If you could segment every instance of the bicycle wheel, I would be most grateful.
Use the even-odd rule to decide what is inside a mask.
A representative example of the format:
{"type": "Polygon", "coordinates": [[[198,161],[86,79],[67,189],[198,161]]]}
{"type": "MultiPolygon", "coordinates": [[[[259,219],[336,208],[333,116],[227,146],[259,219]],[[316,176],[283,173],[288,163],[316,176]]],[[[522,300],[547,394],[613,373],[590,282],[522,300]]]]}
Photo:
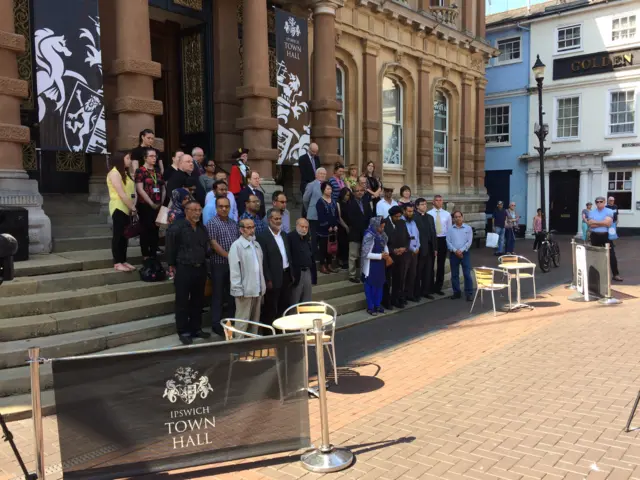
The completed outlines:
{"type": "Polygon", "coordinates": [[[552,257],[553,263],[556,268],[560,266],[560,252],[559,245],[555,242],[553,242],[552,251],[552,257]]]}
{"type": "Polygon", "coordinates": [[[544,242],[538,251],[538,263],[541,270],[545,273],[549,272],[550,268],[551,259],[550,258],[550,250],[548,242],[544,242]]]}

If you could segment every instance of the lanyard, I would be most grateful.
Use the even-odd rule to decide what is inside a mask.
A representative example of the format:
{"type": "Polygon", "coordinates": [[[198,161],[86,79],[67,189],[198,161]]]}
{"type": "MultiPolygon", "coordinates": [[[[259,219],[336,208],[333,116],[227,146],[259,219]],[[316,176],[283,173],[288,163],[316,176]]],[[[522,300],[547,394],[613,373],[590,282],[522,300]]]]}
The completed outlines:
{"type": "Polygon", "coordinates": [[[147,171],[152,179],[154,183],[154,186],[157,186],[158,182],[157,181],[157,174],[152,170],[148,170],[147,168],[147,171]]]}

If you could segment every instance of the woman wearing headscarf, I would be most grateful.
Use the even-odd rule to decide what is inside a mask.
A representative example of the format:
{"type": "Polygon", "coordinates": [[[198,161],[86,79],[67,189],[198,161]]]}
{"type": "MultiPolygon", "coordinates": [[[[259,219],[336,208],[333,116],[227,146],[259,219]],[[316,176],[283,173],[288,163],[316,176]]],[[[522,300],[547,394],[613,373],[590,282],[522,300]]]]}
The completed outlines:
{"type": "Polygon", "coordinates": [[[184,206],[188,201],[193,199],[189,191],[185,188],[178,188],[172,192],[172,196],[171,207],[168,214],[168,225],[170,225],[177,220],[185,218],[185,213],[184,206]]]}
{"type": "Polygon", "coordinates": [[[370,315],[375,316],[379,313],[385,313],[381,305],[385,280],[386,262],[389,255],[387,244],[388,239],[386,234],[384,233],[385,221],[382,216],[377,216],[370,219],[370,224],[364,235],[361,252],[362,279],[364,286],[367,304],[367,311],[370,315]]]}

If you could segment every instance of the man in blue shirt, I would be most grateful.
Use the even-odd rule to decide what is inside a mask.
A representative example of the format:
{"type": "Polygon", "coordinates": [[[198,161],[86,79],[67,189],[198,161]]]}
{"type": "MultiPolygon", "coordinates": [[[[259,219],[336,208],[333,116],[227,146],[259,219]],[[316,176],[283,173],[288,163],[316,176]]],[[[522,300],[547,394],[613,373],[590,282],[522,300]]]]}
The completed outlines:
{"type": "Polygon", "coordinates": [[[461,293],[459,277],[459,268],[462,266],[464,281],[465,296],[467,301],[473,301],[473,281],[471,275],[471,266],[469,250],[473,240],[473,233],[472,228],[468,225],[463,223],[463,215],[461,211],[455,211],[453,214],[453,225],[447,233],[446,242],[450,255],[451,277],[453,292],[451,299],[457,299],[461,298],[461,293]]]}
{"type": "Polygon", "coordinates": [[[506,212],[503,207],[503,202],[498,200],[496,208],[493,213],[493,219],[492,217],[493,227],[493,232],[499,235],[499,241],[497,250],[494,253],[495,256],[501,256],[504,252],[505,228],[506,212]]]}
{"type": "Polygon", "coordinates": [[[619,274],[616,256],[613,243],[609,239],[609,228],[614,224],[614,212],[605,206],[605,198],[601,196],[596,198],[596,208],[591,210],[588,217],[588,223],[591,233],[590,239],[593,246],[602,247],[609,243],[610,247],[610,266],[613,280],[621,282],[623,279],[619,274]]]}
{"type": "Polygon", "coordinates": [[[405,283],[405,289],[404,298],[412,302],[419,302],[420,298],[414,295],[417,273],[417,269],[420,247],[420,237],[418,227],[416,223],[413,203],[403,205],[404,218],[409,236],[409,254],[407,257],[408,268],[407,266],[407,275],[405,283]]]}

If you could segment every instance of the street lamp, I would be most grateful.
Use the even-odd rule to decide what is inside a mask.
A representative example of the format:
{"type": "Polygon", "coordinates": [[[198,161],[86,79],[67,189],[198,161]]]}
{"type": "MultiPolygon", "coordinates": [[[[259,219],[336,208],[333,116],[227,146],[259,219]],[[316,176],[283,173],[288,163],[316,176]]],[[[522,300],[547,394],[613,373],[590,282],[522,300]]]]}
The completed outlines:
{"type": "Polygon", "coordinates": [[[548,224],[545,199],[546,195],[545,189],[544,158],[544,154],[549,149],[544,147],[544,141],[548,133],[548,126],[543,123],[543,115],[542,92],[545,67],[538,54],[536,61],[532,68],[534,76],[538,86],[539,116],[538,123],[535,128],[534,132],[539,140],[539,146],[533,148],[539,152],[540,174],[541,207],[543,222],[543,229],[548,230],[548,224]]]}

